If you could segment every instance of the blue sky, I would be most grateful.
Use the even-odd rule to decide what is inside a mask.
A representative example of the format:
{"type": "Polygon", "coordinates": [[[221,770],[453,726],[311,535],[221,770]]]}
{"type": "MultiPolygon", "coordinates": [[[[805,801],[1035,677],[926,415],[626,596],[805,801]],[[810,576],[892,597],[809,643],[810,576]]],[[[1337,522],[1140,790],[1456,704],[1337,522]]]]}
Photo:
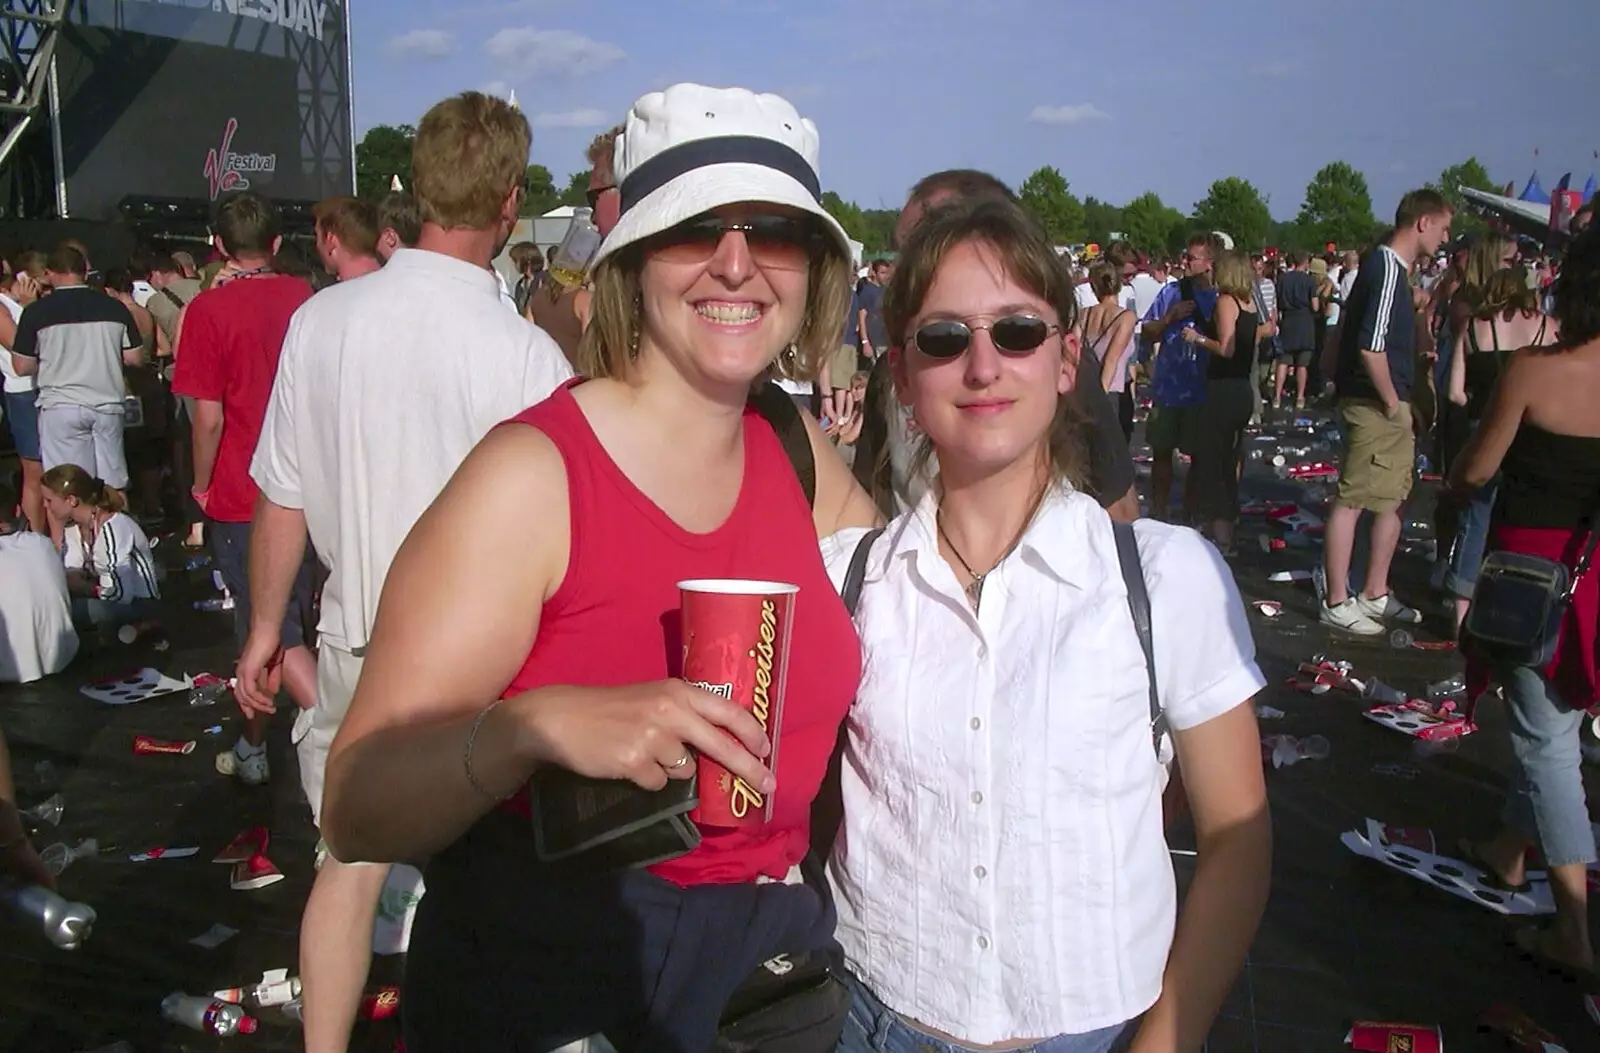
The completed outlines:
{"type": "Polygon", "coordinates": [[[866,207],[898,207],[911,183],[934,170],[956,166],[988,169],[1014,185],[1041,164],[1059,167],[1076,193],[1121,203],[1148,189],[1187,211],[1216,177],[1242,175],[1267,194],[1274,216],[1292,218],[1317,167],[1345,159],[1366,173],[1379,216],[1391,211],[1401,193],[1475,153],[1497,181],[1524,182],[1536,164],[1547,190],[1569,169],[1577,186],[1600,165],[1600,73],[1591,50],[1600,21],[1600,0],[1324,0],[1318,2],[1114,0],[567,0],[368,0],[351,4],[357,134],[374,124],[414,122],[432,101],[462,89],[514,90],[535,125],[533,156],[563,185],[592,135],[620,119],[638,95],[684,80],[778,92],[821,128],[823,185],[866,207]]]}

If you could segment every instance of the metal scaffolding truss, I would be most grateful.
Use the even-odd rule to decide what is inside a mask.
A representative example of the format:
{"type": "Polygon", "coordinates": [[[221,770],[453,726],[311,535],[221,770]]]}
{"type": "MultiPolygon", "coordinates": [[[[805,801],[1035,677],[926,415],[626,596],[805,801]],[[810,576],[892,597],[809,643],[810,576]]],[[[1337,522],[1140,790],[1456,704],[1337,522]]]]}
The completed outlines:
{"type": "Polygon", "coordinates": [[[302,165],[307,175],[314,175],[330,184],[346,173],[353,173],[352,124],[348,86],[349,71],[345,37],[347,21],[342,20],[337,29],[329,32],[329,40],[321,42],[295,34],[283,35],[288,55],[298,66],[298,110],[302,165]]]}
{"type": "Polygon", "coordinates": [[[19,140],[45,105],[52,58],[68,0],[0,0],[0,32],[3,36],[4,55],[0,57],[0,167],[6,163],[19,140]]]}

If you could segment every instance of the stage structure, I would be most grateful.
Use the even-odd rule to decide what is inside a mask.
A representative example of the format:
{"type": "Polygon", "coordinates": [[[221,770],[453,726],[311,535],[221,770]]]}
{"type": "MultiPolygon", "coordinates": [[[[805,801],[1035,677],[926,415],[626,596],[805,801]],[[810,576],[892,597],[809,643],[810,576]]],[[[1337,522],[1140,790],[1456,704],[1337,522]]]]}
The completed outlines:
{"type": "Polygon", "coordinates": [[[126,219],[141,225],[202,226],[212,202],[231,191],[255,189],[289,205],[354,190],[348,0],[0,0],[0,21],[6,47],[0,81],[0,211],[6,219],[69,218],[94,221],[126,219]]]}

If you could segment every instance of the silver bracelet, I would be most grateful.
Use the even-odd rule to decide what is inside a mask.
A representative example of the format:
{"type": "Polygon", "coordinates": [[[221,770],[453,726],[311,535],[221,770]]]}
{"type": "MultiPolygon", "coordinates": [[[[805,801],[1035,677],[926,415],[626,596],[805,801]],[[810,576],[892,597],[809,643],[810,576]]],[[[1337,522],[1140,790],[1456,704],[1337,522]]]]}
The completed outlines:
{"type": "Polygon", "coordinates": [[[489,714],[500,704],[501,700],[497,699],[481,711],[475,719],[466,738],[463,751],[463,769],[466,779],[473,788],[485,797],[498,803],[507,799],[511,794],[494,794],[479,781],[474,772],[472,763],[473,751],[477,734],[489,714]]]}

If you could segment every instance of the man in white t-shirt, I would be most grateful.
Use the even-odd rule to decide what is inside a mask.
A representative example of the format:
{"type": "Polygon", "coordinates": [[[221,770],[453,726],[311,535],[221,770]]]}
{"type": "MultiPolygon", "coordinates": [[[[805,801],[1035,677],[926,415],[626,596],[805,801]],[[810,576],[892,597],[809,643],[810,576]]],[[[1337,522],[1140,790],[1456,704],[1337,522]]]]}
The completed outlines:
{"type": "Polygon", "coordinates": [[[16,495],[7,484],[0,483],[0,598],[0,683],[28,683],[62,671],[78,653],[79,641],[73,626],[67,583],[62,559],[47,535],[26,531],[26,523],[18,520],[16,495]]]}
{"type": "MultiPolygon", "coordinates": [[[[316,704],[295,722],[303,788],[320,823],[326,755],[354,692],[386,573],[406,535],[474,446],[492,427],[542,400],[572,375],[565,356],[543,331],[505,308],[491,263],[509,239],[520,209],[531,132],[524,116],[500,99],[470,91],[433,106],[419,124],[413,152],[413,190],[424,222],[416,249],[397,248],[381,271],[319,292],[296,313],[285,340],[273,393],[250,473],[263,492],[253,522],[251,578],[252,625],[237,669],[240,704],[267,713],[273,709],[281,622],[307,535],[330,573],[322,599],[316,704]]],[[[300,958],[306,1049],[312,1053],[345,1050],[367,975],[375,912],[389,867],[346,864],[328,857],[315,881],[302,922],[300,958]]]]}

